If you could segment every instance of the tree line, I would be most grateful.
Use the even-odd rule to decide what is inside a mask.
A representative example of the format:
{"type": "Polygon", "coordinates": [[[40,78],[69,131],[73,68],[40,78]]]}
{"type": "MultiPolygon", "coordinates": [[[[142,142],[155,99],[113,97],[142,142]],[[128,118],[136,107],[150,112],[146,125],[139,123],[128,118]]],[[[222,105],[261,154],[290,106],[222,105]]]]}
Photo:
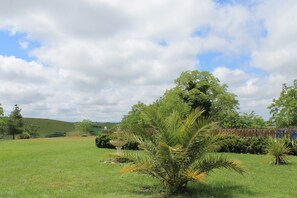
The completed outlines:
{"type": "Polygon", "coordinates": [[[173,111],[178,112],[183,119],[192,111],[197,108],[203,109],[203,116],[219,123],[220,128],[257,128],[276,127],[280,128],[297,127],[297,80],[294,81],[293,86],[288,86],[287,84],[283,84],[283,88],[280,94],[279,98],[273,100],[272,104],[268,108],[271,114],[271,118],[266,122],[261,116],[256,115],[254,111],[247,113],[243,113],[239,112],[239,103],[235,94],[229,92],[227,84],[223,84],[214,76],[210,72],[193,70],[195,71],[190,71],[182,72],[180,76],[175,80],[175,87],[168,90],[157,100],[151,104],[144,104],[142,101],[132,106],[131,110],[123,118],[121,124],[123,129],[127,129],[131,128],[135,125],[141,124],[144,126],[148,123],[148,119],[143,112],[148,109],[157,108],[164,117],[167,117],[173,111]]]}
{"type": "Polygon", "coordinates": [[[16,135],[21,134],[22,134],[24,130],[23,128],[24,124],[22,115],[21,114],[21,109],[16,103],[14,107],[14,108],[11,112],[8,117],[4,117],[4,113],[2,105],[0,103],[0,137],[2,137],[5,135],[12,135],[12,138],[15,139],[16,135]]]}

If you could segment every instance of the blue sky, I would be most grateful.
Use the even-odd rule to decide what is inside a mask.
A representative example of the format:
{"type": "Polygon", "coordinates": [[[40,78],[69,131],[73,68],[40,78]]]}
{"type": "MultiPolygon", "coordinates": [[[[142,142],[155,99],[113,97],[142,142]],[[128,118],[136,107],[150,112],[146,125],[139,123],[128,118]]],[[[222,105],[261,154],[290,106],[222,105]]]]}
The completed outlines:
{"type": "Polygon", "coordinates": [[[16,34],[10,34],[10,32],[6,30],[0,30],[0,55],[7,56],[14,56],[21,59],[28,61],[30,61],[34,60],[34,57],[30,56],[29,52],[35,48],[41,47],[40,46],[40,44],[36,42],[33,42],[27,39],[27,37],[26,33],[17,32],[16,34]],[[25,44],[22,48],[21,43],[25,44]]]}
{"type": "Polygon", "coordinates": [[[197,69],[209,71],[229,86],[229,91],[236,94],[240,103],[240,112],[255,112],[266,119],[270,116],[267,107],[278,95],[283,83],[292,83],[297,75],[296,61],[297,45],[296,41],[297,27],[292,19],[296,18],[297,2],[290,0],[281,1],[273,0],[222,0],[154,1],[150,0],[127,2],[104,0],[99,2],[95,1],[78,0],[74,2],[57,0],[38,2],[29,0],[24,3],[8,0],[3,0],[0,9],[0,101],[7,115],[16,103],[22,106],[24,117],[40,117],[73,121],[88,119],[96,121],[119,121],[130,110],[131,106],[139,101],[150,103],[159,98],[166,90],[174,86],[174,80],[184,71],[197,69]]]}

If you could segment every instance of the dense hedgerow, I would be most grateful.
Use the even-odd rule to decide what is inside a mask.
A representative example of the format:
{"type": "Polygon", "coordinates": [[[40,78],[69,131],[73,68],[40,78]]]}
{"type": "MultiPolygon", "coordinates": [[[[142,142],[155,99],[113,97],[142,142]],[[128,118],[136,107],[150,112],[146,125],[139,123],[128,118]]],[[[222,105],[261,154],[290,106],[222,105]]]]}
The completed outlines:
{"type": "MultiPolygon", "coordinates": [[[[109,148],[113,149],[115,148],[111,143],[110,145],[110,140],[117,138],[120,135],[116,134],[102,134],[95,138],[95,143],[98,148],[109,148]]],[[[138,143],[133,141],[128,141],[123,147],[124,150],[138,150],[138,143]]]]}
{"type": "MultiPolygon", "coordinates": [[[[268,138],[262,137],[252,137],[242,138],[238,136],[231,134],[226,134],[219,136],[217,139],[219,147],[218,152],[224,152],[239,153],[260,154],[266,154],[267,152],[268,142],[268,138]]],[[[292,144],[292,141],[288,139],[285,139],[287,147],[291,150],[290,154],[295,155],[297,155],[297,138],[292,144]]]]}

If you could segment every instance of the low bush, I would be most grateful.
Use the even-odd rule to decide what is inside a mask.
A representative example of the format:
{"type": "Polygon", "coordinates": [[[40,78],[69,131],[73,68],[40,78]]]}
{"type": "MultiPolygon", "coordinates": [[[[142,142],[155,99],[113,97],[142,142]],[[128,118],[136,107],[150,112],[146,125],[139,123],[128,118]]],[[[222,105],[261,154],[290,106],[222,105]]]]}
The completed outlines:
{"type": "Polygon", "coordinates": [[[266,153],[267,145],[268,143],[266,138],[262,137],[254,137],[242,138],[238,136],[231,134],[226,134],[218,136],[218,143],[219,147],[218,151],[221,152],[243,153],[258,154],[262,154],[266,153]]]}
{"type": "Polygon", "coordinates": [[[31,137],[29,133],[28,132],[24,132],[16,137],[19,139],[30,139],[31,137]]]}
{"type": "MultiPolygon", "coordinates": [[[[122,136],[119,134],[102,134],[95,138],[95,143],[98,148],[110,148],[114,149],[115,148],[110,142],[110,140],[117,138],[119,138],[122,136]]],[[[138,150],[138,143],[133,141],[128,141],[123,147],[124,150],[138,150]]]]}
{"type": "Polygon", "coordinates": [[[44,136],[47,137],[49,138],[52,137],[65,137],[66,135],[66,133],[64,132],[53,132],[55,133],[51,133],[44,136]]]}

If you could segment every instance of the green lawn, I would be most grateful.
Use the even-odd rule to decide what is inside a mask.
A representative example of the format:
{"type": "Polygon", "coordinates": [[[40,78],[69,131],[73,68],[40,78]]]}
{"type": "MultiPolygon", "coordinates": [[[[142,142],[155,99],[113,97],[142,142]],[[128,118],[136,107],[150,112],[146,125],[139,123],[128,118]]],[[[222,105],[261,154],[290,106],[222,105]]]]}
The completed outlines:
{"type": "MultiPolygon", "coordinates": [[[[157,181],[153,179],[142,175],[132,174],[121,175],[119,171],[123,165],[107,163],[104,162],[111,158],[107,154],[114,152],[113,150],[99,149],[95,147],[94,141],[94,137],[89,138],[56,138],[24,140],[10,140],[0,141],[0,197],[93,197],[160,197],[160,188],[157,181]]],[[[225,154],[231,158],[240,160],[248,172],[243,176],[224,170],[216,171],[207,177],[207,184],[202,184],[190,183],[191,194],[177,197],[220,197],[287,197],[297,197],[296,185],[297,179],[297,157],[289,157],[290,164],[282,166],[273,166],[268,163],[270,159],[266,156],[241,154],[225,154]]]]}

